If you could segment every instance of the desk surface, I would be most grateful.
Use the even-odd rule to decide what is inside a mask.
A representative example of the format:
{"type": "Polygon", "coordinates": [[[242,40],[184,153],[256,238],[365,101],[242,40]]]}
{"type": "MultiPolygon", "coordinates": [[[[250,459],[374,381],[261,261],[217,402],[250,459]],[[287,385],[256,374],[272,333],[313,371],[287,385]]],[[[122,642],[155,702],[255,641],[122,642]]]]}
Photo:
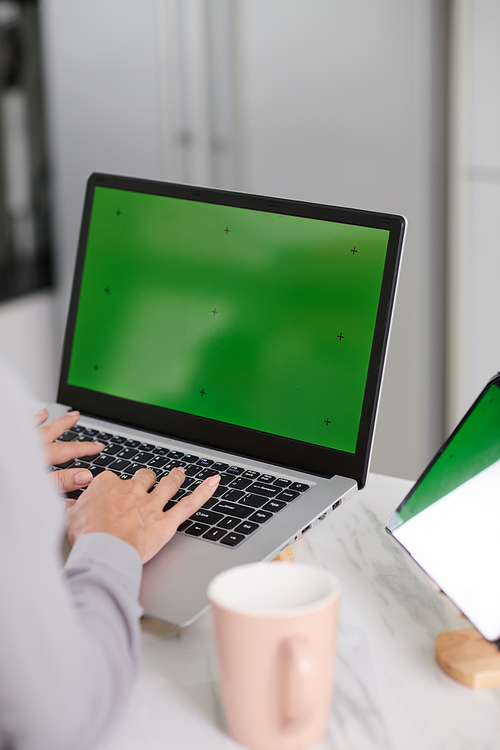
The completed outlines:
{"type": "MultiPolygon", "coordinates": [[[[500,688],[478,691],[459,685],[442,673],[434,661],[434,638],[440,631],[466,627],[467,623],[455,614],[445,599],[431,589],[419,568],[384,531],[386,520],[412,486],[410,481],[371,475],[365,489],[294,545],[295,560],[318,564],[335,572],[343,584],[334,693],[329,734],[314,750],[489,750],[500,746],[500,688]]],[[[217,679],[210,616],[206,614],[190,627],[181,630],[153,620],[143,620],[143,664],[138,685],[126,713],[117,728],[98,750],[193,750],[235,750],[239,747],[225,733],[217,679]]]]}

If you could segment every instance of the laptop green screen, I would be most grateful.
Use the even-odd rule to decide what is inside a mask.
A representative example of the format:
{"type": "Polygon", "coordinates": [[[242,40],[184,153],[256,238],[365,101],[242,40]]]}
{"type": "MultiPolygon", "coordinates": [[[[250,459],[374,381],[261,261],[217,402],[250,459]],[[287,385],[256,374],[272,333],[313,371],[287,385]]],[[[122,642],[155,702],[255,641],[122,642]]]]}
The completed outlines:
{"type": "Polygon", "coordinates": [[[347,452],[355,452],[390,231],[334,222],[105,187],[95,188],[67,382],[71,385],[347,452]]]}

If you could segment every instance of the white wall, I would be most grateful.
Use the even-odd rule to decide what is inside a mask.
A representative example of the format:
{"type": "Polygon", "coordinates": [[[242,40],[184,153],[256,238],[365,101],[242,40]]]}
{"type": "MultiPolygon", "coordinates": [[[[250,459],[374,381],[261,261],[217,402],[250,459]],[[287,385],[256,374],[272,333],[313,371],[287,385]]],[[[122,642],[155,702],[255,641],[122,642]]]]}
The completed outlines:
{"type": "Polygon", "coordinates": [[[445,0],[269,0],[91,0],[43,0],[46,66],[55,194],[55,209],[62,289],[59,321],[64,319],[86,177],[93,170],[214,184],[235,179],[229,187],[407,214],[409,231],[372,466],[374,470],[415,478],[442,439],[443,377],[443,294],[444,150],[443,146],[445,27],[445,0]],[[226,58],[232,68],[226,82],[226,96],[215,102],[213,74],[226,58]],[[216,108],[227,107],[234,119],[226,133],[216,108]],[[226,30],[218,38],[214,18],[226,17],[226,30]],[[224,55],[214,55],[225,44],[224,55]]]}
{"type": "Polygon", "coordinates": [[[427,0],[351,0],[347,3],[322,0],[241,0],[239,22],[240,58],[242,187],[247,190],[405,214],[410,222],[375,444],[372,468],[387,473],[416,478],[442,440],[443,419],[444,309],[445,150],[444,141],[445,116],[446,20],[444,3],[427,0]]]}
{"type": "Polygon", "coordinates": [[[0,304],[0,355],[14,366],[27,383],[36,399],[42,403],[48,403],[55,400],[57,387],[57,375],[60,361],[55,353],[53,333],[53,295],[51,291],[43,290],[0,304]]]}
{"type": "Polygon", "coordinates": [[[91,172],[98,171],[135,175],[158,179],[164,176],[161,89],[157,3],[147,0],[139,2],[88,0],[49,0],[41,3],[46,79],[47,109],[52,170],[58,277],[59,285],[57,341],[61,344],[75,256],[86,181],[91,172]]]}
{"type": "Polygon", "coordinates": [[[489,379],[500,369],[500,236],[498,228],[500,212],[500,5],[497,0],[454,0],[453,104],[451,122],[452,142],[451,177],[450,276],[451,282],[448,332],[449,342],[449,429],[453,428],[489,379]]]}

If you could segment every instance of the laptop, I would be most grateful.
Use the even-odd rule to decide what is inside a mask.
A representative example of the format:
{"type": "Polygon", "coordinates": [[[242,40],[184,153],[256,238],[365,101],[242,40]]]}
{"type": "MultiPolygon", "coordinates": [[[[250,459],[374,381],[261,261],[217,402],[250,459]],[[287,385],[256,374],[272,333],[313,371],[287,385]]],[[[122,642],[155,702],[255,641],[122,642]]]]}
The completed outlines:
{"type": "Polygon", "coordinates": [[[94,475],[108,469],[126,478],[141,466],[149,466],[161,477],[179,463],[185,466],[187,479],[173,503],[211,473],[222,474],[216,494],[144,568],[140,600],[147,615],[181,626],[189,624],[207,608],[206,585],[218,572],[238,564],[271,559],[365,485],[367,475],[406,224],[401,216],[207,188],[95,173],[88,179],[62,362],[57,404],[50,409],[51,416],[78,408],[82,419],[62,440],[98,439],[107,445],[101,455],[69,465],[87,465],[94,475]]]}

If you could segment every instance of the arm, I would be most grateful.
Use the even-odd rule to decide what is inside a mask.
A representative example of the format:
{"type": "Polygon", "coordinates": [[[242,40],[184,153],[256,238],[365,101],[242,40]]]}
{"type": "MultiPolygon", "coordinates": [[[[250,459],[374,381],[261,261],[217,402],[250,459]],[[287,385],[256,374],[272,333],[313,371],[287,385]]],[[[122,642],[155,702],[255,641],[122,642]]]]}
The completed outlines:
{"type": "Polygon", "coordinates": [[[0,745],[9,744],[18,750],[80,750],[91,747],[105,732],[119,712],[131,690],[138,664],[141,611],[137,601],[142,569],[141,560],[149,559],[175,531],[177,525],[214,491],[206,484],[198,495],[193,494],[183,506],[162,514],[163,499],[179,485],[183,473],[175,471],[161,482],[153,493],[146,492],[152,482],[151,471],[141,470],[138,478],[124,482],[107,471],[100,475],[68,510],[68,533],[74,545],[61,577],[59,550],[62,538],[63,502],[57,497],[41,460],[39,446],[30,425],[29,404],[15,377],[0,365],[0,641],[0,745]],[[124,527],[109,522],[109,498],[115,498],[115,517],[126,519],[124,527]],[[153,531],[153,519],[160,521],[161,531],[153,531]],[[122,515],[119,509],[124,496],[127,509],[122,515]],[[139,514],[142,522],[135,524],[130,520],[139,514]]]}

